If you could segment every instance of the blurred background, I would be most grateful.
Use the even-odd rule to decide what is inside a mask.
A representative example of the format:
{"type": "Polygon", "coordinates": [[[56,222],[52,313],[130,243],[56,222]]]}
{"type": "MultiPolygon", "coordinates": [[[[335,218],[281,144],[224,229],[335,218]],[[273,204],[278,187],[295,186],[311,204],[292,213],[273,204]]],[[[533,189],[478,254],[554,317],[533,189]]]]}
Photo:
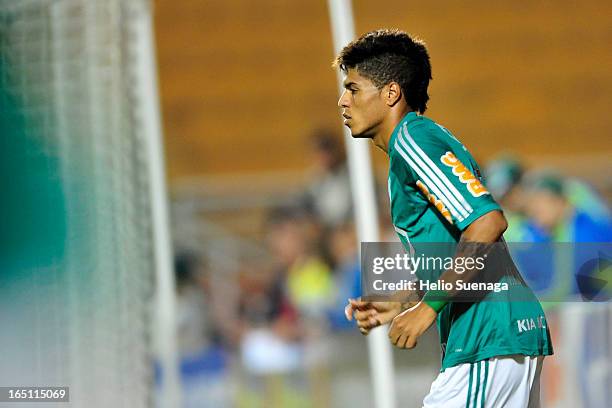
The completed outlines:
{"type": "MultiPolygon", "coordinates": [[[[358,248],[338,95],[328,4],[324,1],[72,0],[0,0],[0,163],[3,198],[0,208],[0,385],[70,385],[72,406],[315,407],[374,407],[366,341],[342,315],[346,298],[360,295],[358,248]]],[[[510,223],[506,241],[527,243],[612,242],[610,203],[612,196],[612,117],[608,113],[612,98],[610,2],[441,2],[423,5],[400,1],[376,2],[352,1],[357,34],[381,27],[398,27],[426,41],[434,68],[427,116],[449,128],[472,152],[485,171],[487,186],[504,208],[510,223]]],[[[612,397],[612,312],[609,303],[545,302],[556,354],[546,360],[542,382],[543,407],[608,407],[612,397]]],[[[413,351],[394,351],[396,394],[403,406],[419,406],[440,366],[438,335],[432,329],[413,351]]],[[[557,271],[569,262],[566,258],[552,262],[547,274],[525,272],[537,293],[573,297],[572,277],[557,271]]],[[[372,148],[382,241],[396,241],[387,206],[387,155],[372,148]]],[[[607,283],[609,263],[605,257],[599,277],[607,283]]]]}

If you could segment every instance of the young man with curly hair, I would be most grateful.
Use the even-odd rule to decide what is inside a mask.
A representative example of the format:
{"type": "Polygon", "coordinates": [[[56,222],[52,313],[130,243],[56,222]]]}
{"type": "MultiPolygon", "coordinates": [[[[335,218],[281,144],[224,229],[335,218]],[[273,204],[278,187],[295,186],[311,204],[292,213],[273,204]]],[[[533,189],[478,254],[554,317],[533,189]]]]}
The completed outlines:
{"type": "MultiPolygon", "coordinates": [[[[345,123],[354,138],[368,138],[390,158],[388,181],[392,221],[400,239],[407,251],[420,243],[456,243],[456,256],[479,253],[496,244],[507,256],[502,268],[512,271],[495,277],[487,276],[478,279],[500,279],[509,284],[510,289],[501,293],[486,293],[476,301],[458,290],[420,292],[415,302],[397,301],[377,302],[350,300],[346,308],[347,319],[356,319],[360,331],[365,334],[376,327],[390,322],[389,337],[394,346],[410,349],[415,347],[419,337],[436,321],[442,348],[442,368],[422,403],[425,408],[440,407],[539,407],[539,378],[544,357],[553,353],[545,316],[538,301],[520,276],[507,252],[503,237],[507,224],[503,213],[482,182],[478,165],[465,147],[449,130],[424,116],[428,100],[428,86],[431,75],[430,59],[424,43],[399,30],[377,30],[366,34],[346,45],[333,64],[345,74],[344,91],[338,102],[345,123]]],[[[451,269],[440,272],[435,278],[456,283],[459,275],[451,269]]],[[[468,281],[477,279],[474,274],[462,273],[460,278],[468,281]]]]}

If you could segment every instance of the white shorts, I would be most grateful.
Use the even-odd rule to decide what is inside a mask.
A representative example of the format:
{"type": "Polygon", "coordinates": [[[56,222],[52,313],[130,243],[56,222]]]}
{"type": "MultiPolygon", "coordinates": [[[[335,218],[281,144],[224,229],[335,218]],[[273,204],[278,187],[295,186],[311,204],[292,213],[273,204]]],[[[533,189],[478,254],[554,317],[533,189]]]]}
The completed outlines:
{"type": "Polygon", "coordinates": [[[447,369],[439,375],[432,384],[429,394],[424,398],[423,408],[540,408],[540,375],[544,356],[533,357],[518,355],[496,357],[474,363],[461,364],[447,369]]]}

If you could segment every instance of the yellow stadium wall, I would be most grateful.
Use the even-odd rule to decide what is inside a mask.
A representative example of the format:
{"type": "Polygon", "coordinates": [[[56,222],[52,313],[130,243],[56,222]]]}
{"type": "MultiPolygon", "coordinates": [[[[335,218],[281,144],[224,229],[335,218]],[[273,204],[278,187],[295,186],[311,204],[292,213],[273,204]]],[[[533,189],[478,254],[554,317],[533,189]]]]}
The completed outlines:
{"type": "MultiPolygon", "coordinates": [[[[353,2],[358,34],[379,27],[397,27],[422,37],[429,46],[433,68],[428,115],[451,129],[477,157],[485,159],[505,149],[521,154],[530,162],[542,160],[558,165],[584,163],[607,161],[612,155],[612,68],[612,27],[609,20],[612,3],[603,1],[579,2],[527,2],[453,1],[417,3],[401,1],[378,2],[361,0],[353,2]]],[[[340,132],[335,74],[330,67],[333,53],[326,1],[248,1],[156,0],[156,30],[168,168],[171,181],[203,175],[301,169],[308,165],[308,137],[313,129],[326,125],[340,132]]],[[[383,155],[375,152],[376,163],[383,164],[383,155]]]]}

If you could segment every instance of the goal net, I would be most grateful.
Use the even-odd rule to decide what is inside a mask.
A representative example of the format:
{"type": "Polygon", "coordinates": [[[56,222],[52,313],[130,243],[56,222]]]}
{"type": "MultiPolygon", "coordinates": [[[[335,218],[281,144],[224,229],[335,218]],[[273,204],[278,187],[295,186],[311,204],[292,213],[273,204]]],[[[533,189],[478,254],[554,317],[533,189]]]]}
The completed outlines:
{"type": "Polygon", "coordinates": [[[1,172],[0,243],[0,386],[69,386],[72,406],[137,407],[154,405],[154,319],[156,292],[156,264],[149,153],[146,118],[142,108],[146,98],[138,84],[138,34],[134,25],[139,13],[150,13],[150,4],[143,0],[0,0],[0,166],[1,172]]]}

